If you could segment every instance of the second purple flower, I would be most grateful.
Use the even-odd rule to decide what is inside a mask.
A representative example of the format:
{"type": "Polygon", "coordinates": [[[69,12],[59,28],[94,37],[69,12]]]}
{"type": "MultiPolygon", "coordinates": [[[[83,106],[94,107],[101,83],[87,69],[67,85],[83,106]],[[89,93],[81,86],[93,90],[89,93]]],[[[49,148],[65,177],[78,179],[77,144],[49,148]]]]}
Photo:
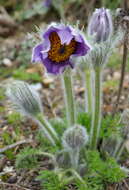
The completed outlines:
{"type": "Polygon", "coordinates": [[[64,71],[64,69],[69,65],[72,69],[74,66],[72,59],[73,57],[82,56],[86,55],[87,53],[90,49],[89,45],[85,42],[85,40],[81,34],[76,30],[70,26],[67,26],[63,24],[53,24],[55,25],[50,25],[46,31],[44,32],[43,37],[44,41],[39,44],[35,47],[34,47],[32,55],[32,61],[35,62],[42,62],[46,68],[48,73],[57,74],[59,74],[64,71]]]}

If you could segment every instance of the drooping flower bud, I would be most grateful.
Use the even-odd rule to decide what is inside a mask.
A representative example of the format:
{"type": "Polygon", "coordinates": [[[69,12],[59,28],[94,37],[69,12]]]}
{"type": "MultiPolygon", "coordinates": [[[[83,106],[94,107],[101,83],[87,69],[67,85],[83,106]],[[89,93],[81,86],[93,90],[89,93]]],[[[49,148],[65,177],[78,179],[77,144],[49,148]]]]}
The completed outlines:
{"type": "Polygon", "coordinates": [[[88,141],[88,136],[87,132],[85,128],[79,125],[75,125],[77,126],[74,126],[68,129],[64,132],[63,139],[63,144],[65,148],[75,150],[75,149],[79,149],[83,147],[88,141]]]}
{"type": "Polygon", "coordinates": [[[14,81],[8,86],[7,91],[6,93],[9,98],[12,102],[17,111],[18,111],[25,115],[30,115],[28,116],[34,117],[38,114],[42,112],[42,108],[41,101],[39,95],[28,83],[21,81],[14,81]]]}
{"type": "Polygon", "coordinates": [[[93,35],[95,40],[95,42],[99,43],[100,42],[106,41],[112,33],[113,27],[111,15],[109,9],[101,8],[100,9],[96,9],[91,18],[88,26],[88,31],[89,35],[93,35]]]}

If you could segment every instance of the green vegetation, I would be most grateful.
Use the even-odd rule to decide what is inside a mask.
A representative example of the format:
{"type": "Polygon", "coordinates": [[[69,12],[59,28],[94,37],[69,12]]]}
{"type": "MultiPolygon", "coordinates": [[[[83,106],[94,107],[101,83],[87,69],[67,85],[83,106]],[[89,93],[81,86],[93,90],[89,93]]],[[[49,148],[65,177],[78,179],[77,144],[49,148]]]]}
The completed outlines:
{"type": "Polygon", "coordinates": [[[108,183],[113,183],[118,182],[125,178],[126,177],[125,172],[121,170],[119,166],[115,160],[114,158],[109,157],[108,156],[106,160],[102,160],[100,157],[100,156],[99,152],[95,151],[90,151],[88,152],[87,153],[88,169],[88,176],[100,178],[103,182],[108,183]]]}
{"type": "MultiPolygon", "coordinates": [[[[122,59],[122,55],[121,57],[122,53],[120,56],[120,51],[119,53],[120,50],[116,50],[118,51],[114,52],[110,58],[109,63],[107,65],[108,68],[111,68],[115,70],[115,71],[120,69],[121,67],[122,59]]],[[[129,59],[127,59],[127,71],[129,71],[129,59]]]]}
{"type": "Polygon", "coordinates": [[[100,133],[101,138],[104,138],[109,137],[113,135],[118,136],[116,135],[120,135],[121,124],[119,123],[120,119],[120,115],[118,114],[119,115],[115,115],[113,118],[111,115],[107,115],[106,117],[102,119],[102,125],[100,133]]]}
{"type": "MultiPolygon", "coordinates": [[[[12,144],[16,142],[20,139],[22,133],[21,132],[21,124],[22,118],[20,114],[16,112],[11,113],[13,114],[8,115],[7,120],[8,124],[12,125],[8,128],[6,129],[8,130],[4,130],[1,136],[2,138],[3,145],[8,145],[12,144]]],[[[5,154],[9,159],[14,159],[15,157],[13,149],[10,149],[6,151],[5,154]]],[[[2,106],[2,111],[4,111],[3,108],[2,106]]]]}
{"type": "MultiPolygon", "coordinates": [[[[118,182],[124,179],[126,176],[125,172],[121,170],[119,165],[117,163],[113,157],[111,157],[107,154],[106,153],[104,158],[99,152],[95,151],[86,151],[85,155],[87,166],[87,167],[84,178],[83,178],[86,184],[86,186],[83,184],[77,179],[74,180],[73,183],[76,186],[77,190],[101,190],[105,189],[107,184],[114,183],[118,182]]],[[[17,156],[16,161],[16,167],[20,169],[21,168],[29,169],[36,168],[40,168],[40,161],[39,161],[42,154],[42,150],[45,151],[49,152],[51,154],[55,154],[59,149],[59,147],[55,147],[51,146],[47,139],[43,137],[41,133],[36,134],[36,140],[38,143],[38,147],[36,148],[25,148],[22,150],[20,152],[17,156]]],[[[38,178],[41,182],[42,187],[46,190],[67,190],[68,187],[69,186],[65,185],[69,183],[64,180],[62,181],[59,177],[58,172],[57,174],[53,171],[44,170],[39,172],[39,174],[38,178]]],[[[113,118],[110,116],[106,116],[102,121],[102,122],[101,138],[107,138],[111,137],[111,135],[115,134],[114,138],[118,136],[119,136],[120,124],[118,124],[119,116],[120,115],[115,115],[117,116],[113,118]]],[[[53,125],[57,132],[61,136],[62,136],[62,132],[61,131],[65,130],[66,126],[65,125],[65,120],[62,121],[57,119],[53,119],[52,121],[51,119],[51,124],[53,125]]],[[[79,124],[89,128],[90,126],[89,122],[91,117],[87,114],[82,112],[78,116],[78,122],[79,124]]]]}
{"type": "Polygon", "coordinates": [[[8,68],[8,70],[6,67],[2,66],[0,66],[1,67],[0,70],[0,80],[2,80],[2,79],[10,77],[12,75],[12,71],[13,69],[12,68],[8,68]]]}
{"type": "Polygon", "coordinates": [[[24,168],[25,169],[32,169],[38,167],[38,160],[37,155],[41,152],[36,148],[37,149],[26,147],[28,148],[24,148],[17,156],[15,166],[16,164],[16,168],[20,169],[24,168]]]}
{"type": "Polygon", "coordinates": [[[7,123],[14,125],[12,126],[17,126],[21,124],[22,117],[21,116],[18,112],[13,112],[12,114],[8,115],[7,121],[9,122],[7,123]]]}
{"type": "MultiPolygon", "coordinates": [[[[32,73],[28,73],[26,70],[26,67],[20,67],[16,69],[10,68],[11,69],[4,68],[6,67],[1,67],[1,69],[0,74],[1,74],[0,78],[2,79],[3,78],[7,78],[5,77],[11,76],[15,79],[29,81],[38,82],[42,82],[42,76],[41,76],[36,72],[32,73]]],[[[4,98],[3,90],[1,88],[0,93],[0,100],[4,98]]]]}
{"type": "Polygon", "coordinates": [[[42,188],[44,188],[41,190],[45,190],[44,189],[47,190],[68,190],[68,187],[66,187],[67,183],[65,183],[65,180],[60,181],[58,175],[57,176],[54,172],[46,170],[47,171],[42,171],[40,172],[38,177],[37,180],[38,178],[41,182],[42,188]]]}
{"type": "Polygon", "coordinates": [[[106,7],[112,9],[116,9],[118,6],[119,8],[119,6],[121,2],[121,0],[111,0],[113,1],[106,0],[102,0],[104,7],[106,7]]]}
{"type": "Polygon", "coordinates": [[[21,132],[21,128],[22,118],[20,114],[16,112],[13,112],[13,113],[9,115],[7,119],[8,123],[12,125],[13,127],[13,131],[14,129],[15,136],[14,140],[16,141],[19,140],[20,137],[22,133],[21,132]]]}
{"type": "Polygon", "coordinates": [[[110,79],[112,80],[105,81],[103,85],[105,87],[103,88],[108,88],[117,89],[119,84],[119,80],[118,80],[110,79]]]}
{"type": "Polygon", "coordinates": [[[0,106],[0,113],[3,113],[5,110],[6,109],[2,106],[0,106]]]}
{"type": "MultiPolygon", "coordinates": [[[[125,172],[121,170],[115,159],[111,157],[107,157],[106,160],[102,160],[98,151],[88,151],[86,154],[87,167],[87,171],[84,177],[84,180],[86,184],[86,186],[85,186],[77,180],[74,181],[76,181],[75,186],[79,187],[76,189],[81,190],[102,190],[107,187],[105,186],[109,183],[115,183],[123,180],[126,176],[125,172]]],[[[65,185],[69,183],[68,182],[67,180],[60,180],[59,176],[55,173],[57,172],[46,170],[44,170],[39,172],[39,174],[38,178],[41,182],[43,189],[48,190],[60,190],[65,189],[69,188],[65,185]]],[[[30,169],[39,167],[39,163],[37,155],[41,155],[41,151],[33,148],[25,148],[17,155],[16,166],[17,168],[21,168],[30,169]]]]}
{"type": "Polygon", "coordinates": [[[78,115],[78,119],[77,120],[78,124],[79,124],[86,127],[89,133],[90,130],[91,122],[91,116],[88,114],[84,112],[80,112],[78,115]]]}
{"type": "MultiPolygon", "coordinates": [[[[86,185],[87,183],[87,188],[85,188],[85,190],[102,190],[106,189],[106,185],[112,183],[118,182],[122,180],[126,177],[125,172],[122,171],[119,166],[113,158],[109,157],[105,160],[102,160],[99,154],[99,152],[95,151],[90,151],[85,155],[87,156],[88,168],[87,173],[85,177],[86,185]]],[[[78,188],[78,190],[84,190],[84,188],[83,184],[82,184],[78,182],[77,184],[78,188]]]]}
{"type": "MultiPolygon", "coordinates": [[[[100,133],[101,138],[109,137],[113,134],[117,135],[115,136],[119,135],[119,131],[121,127],[121,125],[118,121],[120,120],[120,115],[118,115],[120,114],[116,115],[113,117],[110,115],[104,116],[106,117],[102,119],[102,121],[101,125],[102,125],[100,133]]],[[[89,133],[90,130],[91,122],[91,116],[89,114],[82,112],[80,112],[78,116],[78,124],[79,124],[86,127],[89,133]]]]}
{"type": "Polygon", "coordinates": [[[38,1],[40,2],[33,3],[33,9],[25,9],[24,7],[24,12],[22,8],[20,12],[19,11],[20,14],[19,15],[15,14],[17,18],[21,21],[29,19],[37,15],[45,15],[43,14],[47,13],[48,9],[45,7],[43,7],[43,2],[42,1],[38,1]]]}
{"type": "Polygon", "coordinates": [[[4,88],[0,87],[0,101],[4,100],[5,98],[5,92],[4,88]]]}
{"type": "Polygon", "coordinates": [[[51,146],[51,143],[49,141],[40,130],[35,136],[36,142],[38,143],[39,147],[38,148],[46,152],[55,153],[58,149],[59,148],[55,146],[51,146]]]}
{"type": "Polygon", "coordinates": [[[118,55],[118,52],[117,52],[113,53],[113,54],[110,58],[108,65],[107,64],[108,67],[116,70],[116,69],[120,69],[122,59],[121,56],[118,55]]]}
{"type": "Polygon", "coordinates": [[[41,77],[38,73],[34,72],[36,73],[31,73],[25,72],[27,71],[23,68],[20,68],[16,70],[13,72],[13,77],[16,79],[28,81],[30,80],[34,82],[41,82],[42,80],[42,75],[41,77]]]}
{"type": "MultiPolygon", "coordinates": [[[[7,131],[5,131],[3,132],[1,137],[2,137],[3,144],[5,145],[9,145],[15,142],[15,139],[11,137],[13,136],[7,131]]],[[[15,157],[14,153],[12,149],[8,149],[10,150],[5,151],[5,155],[11,160],[13,160],[15,157]]]]}

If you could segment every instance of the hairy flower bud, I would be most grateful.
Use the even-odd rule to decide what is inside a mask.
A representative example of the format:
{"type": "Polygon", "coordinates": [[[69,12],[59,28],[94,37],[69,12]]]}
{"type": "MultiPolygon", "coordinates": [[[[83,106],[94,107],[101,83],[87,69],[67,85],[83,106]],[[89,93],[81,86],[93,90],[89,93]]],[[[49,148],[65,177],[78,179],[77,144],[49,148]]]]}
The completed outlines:
{"type": "Polygon", "coordinates": [[[14,81],[8,86],[7,91],[6,93],[9,98],[12,102],[16,110],[17,110],[23,114],[25,115],[29,115],[29,116],[33,117],[42,112],[42,108],[41,101],[39,95],[30,85],[25,82],[21,81],[14,81]]]}
{"type": "Polygon", "coordinates": [[[112,33],[112,29],[113,27],[111,15],[109,10],[104,8],[99,8],[101,9],[96,9],[91,18],[88,26],[88,31],[89,35],[93,35],[95,39],[95,42],[99,43],[100,42],[106,41],[112,33]]]}
{"type": "Polygon", "coordinates": [[[85,128],[79,125],[75,125],[77,126],[74,126],[68,129],[64,132],[63,139],[63,144],[65,148],[72,149],[78,149],[82,148],[86,144],[88,140],[88,136],[87,132],[85,128]]]}

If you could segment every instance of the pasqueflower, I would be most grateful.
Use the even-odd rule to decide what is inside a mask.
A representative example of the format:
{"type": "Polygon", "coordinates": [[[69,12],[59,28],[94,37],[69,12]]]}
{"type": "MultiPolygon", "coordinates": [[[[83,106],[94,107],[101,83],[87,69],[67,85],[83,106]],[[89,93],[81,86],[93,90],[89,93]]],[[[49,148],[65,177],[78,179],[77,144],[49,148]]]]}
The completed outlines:
{"type": "Polygon", "coordinates": [[[85,40],[82,34],[79,33],[79,31],[70,26],[62,24],[53,24],[48,27],[48,28],[43,34],[43,41],[35,47],[33,48],[32,59],[33,62],[42,62],[46,68],[48,73],[57,74],[62,73],[67,66],[70,66],[72,69],[74,66],[74,62],[73,64],[72,58],[86,55],[90,48],[86,41],[85,40]]]}

